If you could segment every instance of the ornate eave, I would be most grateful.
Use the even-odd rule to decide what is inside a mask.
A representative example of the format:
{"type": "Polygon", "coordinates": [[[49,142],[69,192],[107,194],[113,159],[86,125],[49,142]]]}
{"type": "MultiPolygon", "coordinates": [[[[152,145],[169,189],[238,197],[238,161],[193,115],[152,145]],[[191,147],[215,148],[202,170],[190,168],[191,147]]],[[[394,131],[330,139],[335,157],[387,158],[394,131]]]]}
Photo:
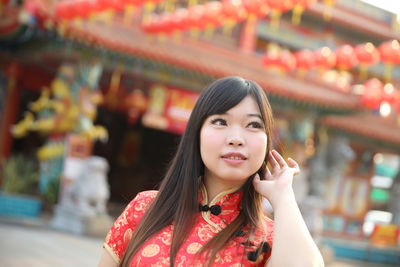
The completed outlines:
{"type": "Polygon", "coordinates": [[[400,151],[400,127],[396,120],[396,116],[392,116],[385,118],[376,114],[365,113],[367,114],[362,114],[343,116],[332,115],[323,117],[321,121],[323,125],[336,131],[338,130],[343,133],[347,134],[365,143],[392,150],[400,151]]]}

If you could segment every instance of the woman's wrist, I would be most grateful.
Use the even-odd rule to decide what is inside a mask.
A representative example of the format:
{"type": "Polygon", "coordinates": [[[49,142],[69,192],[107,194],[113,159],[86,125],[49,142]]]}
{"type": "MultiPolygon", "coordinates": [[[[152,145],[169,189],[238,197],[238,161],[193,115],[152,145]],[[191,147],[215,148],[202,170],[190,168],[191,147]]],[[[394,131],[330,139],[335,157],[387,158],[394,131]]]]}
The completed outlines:
{"type": "Polygon", "coordinates": [[[297,205],[294,192],[292,188],[291,187],[281,191],[275,195],[275,197],[271,199],[271,205],[275,213],[278,209],[288,207],[288,205],[295,204],[297,205]]]}

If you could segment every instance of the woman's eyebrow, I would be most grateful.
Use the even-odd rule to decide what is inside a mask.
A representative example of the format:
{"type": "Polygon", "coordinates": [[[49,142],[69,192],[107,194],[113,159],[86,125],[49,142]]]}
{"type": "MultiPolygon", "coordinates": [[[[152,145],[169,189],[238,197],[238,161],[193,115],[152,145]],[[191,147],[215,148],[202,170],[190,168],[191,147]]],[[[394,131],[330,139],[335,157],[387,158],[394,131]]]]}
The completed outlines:
{"type": "Polygon", "coordinates": [[[255,114],[251,113],[246,115],[249,117],[257,117],[262,120],[262,116],[259,114],[255,114]]]}

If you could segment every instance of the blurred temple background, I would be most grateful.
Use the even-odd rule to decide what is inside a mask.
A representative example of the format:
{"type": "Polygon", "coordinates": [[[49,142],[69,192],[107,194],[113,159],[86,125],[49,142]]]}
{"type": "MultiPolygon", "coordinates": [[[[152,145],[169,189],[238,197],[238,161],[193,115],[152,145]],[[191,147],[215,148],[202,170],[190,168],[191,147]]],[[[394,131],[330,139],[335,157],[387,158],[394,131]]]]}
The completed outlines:
{"type": "MultiPolygon", "coordinates": [[[[203,87],[219,77],[237,75],[258,82],[266,91],[275,115],[273,146],[286,157],[292,157],[300,163],[302,172],[294,181],[296,197],[308,226],[323,254],[328,267],[338,261],[348,262],[346,266],[400,266],[400,12],[399,1],[345,0],[188,0],[0,0],[0,231],[17,239],[17,231],[6,224],[38,225],[79,236],[104,237],[112,223],[129,201],[140,191],[156,188],[160,182],[182,134],[194,104],[203,87]]],[[[76,265],[87,266],[84,260],[76,265]]]]}

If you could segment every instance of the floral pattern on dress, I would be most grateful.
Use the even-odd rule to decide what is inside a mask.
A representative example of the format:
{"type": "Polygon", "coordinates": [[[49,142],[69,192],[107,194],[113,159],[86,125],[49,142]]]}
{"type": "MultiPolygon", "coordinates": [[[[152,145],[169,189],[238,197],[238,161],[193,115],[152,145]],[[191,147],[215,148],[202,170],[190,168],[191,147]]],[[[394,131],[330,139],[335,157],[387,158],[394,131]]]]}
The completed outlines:
{"type": "MultiPolygon", "coordinates": [[[[236,218],[240,211],[240,207],[242,192],[233,192],[224,194],[212,201],[212,205],[221,205],[222,211],[220,215],[214,215],[207,211],[199,212],[196,222],[186,241],[181,247],[177,254],[175,261],[175,266],[204,266],[204,262],[206,262],[204,253],[200,255],[196,254],[198,250],[212,238],[217,233],[236,218]]],[[[247,257],[248,253],[254,251],[263,244],[261,242],[267,242],[272,249],[273,221],[265,216],[264,221],[265,227],[258,227],[249,241],[248,235],[236,237],[229,241],[227,245],[218,252],[211,265],[214,266],[264,266],[272,251],[260,253],[259,257],[254,261],[250,261],[247,257]]],[[[105,239],[104,247],[111,253],[114,259],[118,262],[122,257],[137,225],[157,195],[157,191],[145,191],[138,194],[128,205],[111,228],[105,239]]],[[[173,228],[173,224],[169,224],[161,231],[147,240],[130,262],[130,266],[169,266],[169,254],[173,228]]],[[[207,203],[207,199],[202,197],[207,194],[202,187],[199,200],[202,204],[207,203]]],[[[249,232],[248,226],[241,229],[245,233],[249,232]]]]}

